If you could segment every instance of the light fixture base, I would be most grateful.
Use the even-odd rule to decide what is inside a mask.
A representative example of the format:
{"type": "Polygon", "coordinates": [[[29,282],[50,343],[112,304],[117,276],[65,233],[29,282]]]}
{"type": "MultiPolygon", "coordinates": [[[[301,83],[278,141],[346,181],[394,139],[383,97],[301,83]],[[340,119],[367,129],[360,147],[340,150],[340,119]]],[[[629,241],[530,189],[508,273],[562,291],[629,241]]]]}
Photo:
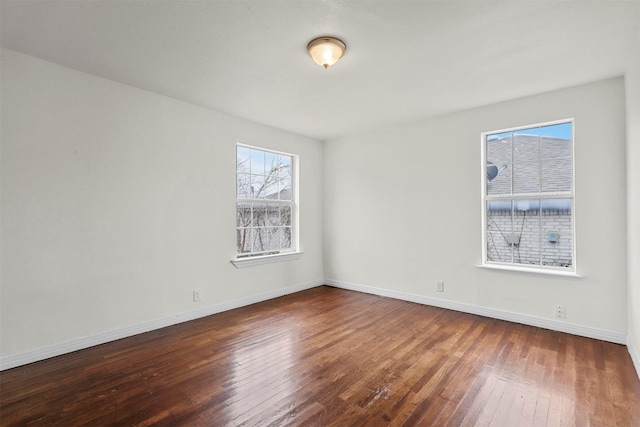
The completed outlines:
{"type": "Polygon", "coordinates": [[[346,50],[346,44],[341,40],[337,38],[329,36],[322,36],[324,37],[319,37],[312,40],[308,43],[307,48],[308,52],[316,63],[326,69],[337,62],[342,57],[346,50]]]}

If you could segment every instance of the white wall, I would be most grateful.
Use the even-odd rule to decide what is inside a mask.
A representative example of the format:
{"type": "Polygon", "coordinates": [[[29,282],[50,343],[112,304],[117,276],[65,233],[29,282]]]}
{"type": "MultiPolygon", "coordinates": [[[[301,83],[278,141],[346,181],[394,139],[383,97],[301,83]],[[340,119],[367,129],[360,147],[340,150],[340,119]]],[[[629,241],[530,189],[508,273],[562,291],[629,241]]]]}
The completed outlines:
{"type": "Polygon", "coordinates": [[[189,313],[197,314],[217,306],[320,283],[323,276],[323,222],[324,230],[324,276],[332,281],[370,286],[391,291],[552,320],[554,303],[567,305],[567,322],[627,336],[631,349],[640,347],[640,239],[640,58],[623,81],[615,79],[330,141],[322,143],[75,71],[3,48],[0,174],[1,194],[0,359],[18,355],[189,313]],[[480,132],[574,116],[576,125],[578,269],[581,279],[485,270],[473,266],[480,262],[480,132]],[[235,251],[234,169],[236,141],[301,154],[301,244],[305,254],[300,260],[240,270],[228,263],[235,251]],[[204,290],[204,302],[192,303],[191,292],[196,287],[204,290]],[[627,101],[627,172],[625,168],[625,93],[627,101]],[[446,280],[446,293],[435,293],[435,280],[446,280]]]}
{"type": "Polygon", "coordinates": [[[623,79],[617,78],[395,127],[381,129],[325,142],[324,163],[325,279],[332,283],[354,288],[372,287],[381,292],[448,300],[469,307],[479,307],[541,319],[554,319],[553,305],[566,305],[566,323],[611,334],[624,341],[627,333],[626,236],[625,110],[623,79]],[[481,144],[480,132],[575,117],[577,268],[581,278],[564,277],[490,270],[476,267],[481,261],[481,144]],[[445,293],[435,293],[435,280],[445,280],[445,293]]]}
{"type": "Polygon", "coordinates": [[[628,235],[627,257],[628,263],[628,311],[629,317],[628,346],[637,371],[640,377],[640,30],[639,30],[636,44],[638,48],[631,56],[631,64],[625,77],[626,91],[627,135],[627,173],[628,197],[627,201],[628,235]]]}
{"type": "Polygon", "coordinates": [[[321,142],[249,122],[76,71],[12,51],[2,49],[1,212],[1,355],[5,357],[136,325],[258,295],[273,294],[290,287],[322,283],[321,142]],[[301,220],[301,245],[306,254],[299,260],[239,270],[229,263],[235,252],[235,143],[240,142],[300,154],[301,220]],[[204,302],[192,303],[192,289],[204,290],[204,302]]]}

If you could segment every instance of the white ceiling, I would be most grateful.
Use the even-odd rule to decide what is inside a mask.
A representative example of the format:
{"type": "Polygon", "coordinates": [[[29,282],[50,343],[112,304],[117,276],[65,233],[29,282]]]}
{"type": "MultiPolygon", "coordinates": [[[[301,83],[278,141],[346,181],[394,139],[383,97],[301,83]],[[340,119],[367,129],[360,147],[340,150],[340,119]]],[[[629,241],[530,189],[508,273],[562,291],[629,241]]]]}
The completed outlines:
{"type": "Polygon", "coordinates": [[[303,135],[324,139],[497,102],[623,74],[640,26],[640,1],[344,1],[132,1],[39,1],[1,0],[1,46],[106,78],[303,135]],[[321,35],[338,36],[348,44],[347,52],[340,62],[326,70],[313,63],[306,51],[307,42],[321,35]]]}

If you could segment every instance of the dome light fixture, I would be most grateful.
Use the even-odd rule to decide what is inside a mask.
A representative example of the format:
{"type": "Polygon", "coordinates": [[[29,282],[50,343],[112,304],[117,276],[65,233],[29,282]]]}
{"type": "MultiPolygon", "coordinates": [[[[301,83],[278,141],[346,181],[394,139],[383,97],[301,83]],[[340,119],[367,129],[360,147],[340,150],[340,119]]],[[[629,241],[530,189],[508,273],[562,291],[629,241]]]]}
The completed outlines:
{"type": "Polygon", "coordinates": [[[309,42],[307,49],[315,62],[325,68],[325,69],[334,64],[341,58],[346,50],[346,46],[344,42],[336,38],[327,36],[319,37],[309,42]]]}

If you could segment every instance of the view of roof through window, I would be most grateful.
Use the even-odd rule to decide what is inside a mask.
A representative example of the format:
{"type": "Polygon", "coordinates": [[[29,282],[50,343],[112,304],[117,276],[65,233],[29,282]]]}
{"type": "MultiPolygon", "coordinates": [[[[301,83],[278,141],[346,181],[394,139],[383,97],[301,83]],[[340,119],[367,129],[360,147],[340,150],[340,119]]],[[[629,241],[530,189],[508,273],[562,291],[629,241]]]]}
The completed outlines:
{"type": "Polygon", "coordinates": [[[485,200],[485,262],[574,268],[573,249],[574,236],[573,225],[573,122],[555,124],[510,130],[486,135],[485,150],[486,159],[485,200]]]}

